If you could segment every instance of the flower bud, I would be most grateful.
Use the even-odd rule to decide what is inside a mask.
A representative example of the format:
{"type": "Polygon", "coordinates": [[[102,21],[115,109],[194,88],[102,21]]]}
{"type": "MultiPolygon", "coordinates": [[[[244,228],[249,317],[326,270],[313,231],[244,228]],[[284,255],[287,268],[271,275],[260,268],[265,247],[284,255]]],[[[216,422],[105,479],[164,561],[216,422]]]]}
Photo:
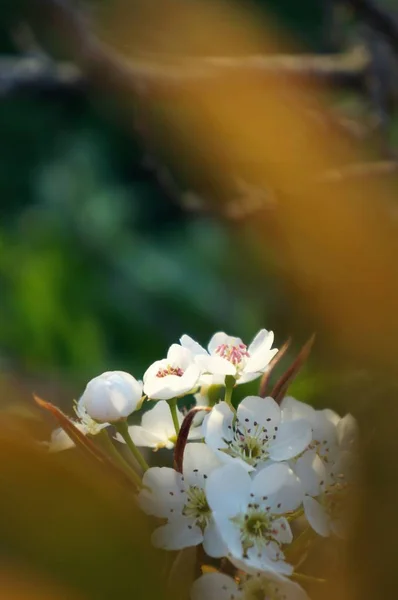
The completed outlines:
{"type": "Polygon", "coordinates": [[[104,422],[113,423],[119,421],[128,417],[131,413],[140,408],[142,401],[142,382],[137,381],[133,376],[126,372],[120,371],[108,371],[94,378],[88,383],[80,401],[91,418],[99,422],[106,423],[104,422]]]}

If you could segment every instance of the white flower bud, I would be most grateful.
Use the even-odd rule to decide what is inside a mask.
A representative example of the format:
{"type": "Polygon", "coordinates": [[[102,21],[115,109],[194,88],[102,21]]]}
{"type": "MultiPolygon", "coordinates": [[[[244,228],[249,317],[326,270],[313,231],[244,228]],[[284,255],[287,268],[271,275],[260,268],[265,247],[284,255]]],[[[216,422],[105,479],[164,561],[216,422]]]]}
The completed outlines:
{"type": "Polygon", "coordinates": [[[142,382],[137,381],[133,376],[126,372],[120,371],[110,371],[97,376],[88,383],[80,401],[91,418],[99,422],[106,423],[113,423],[119,421],[128,417],[131,413],[140,408],[142,400],[142,382]]]}

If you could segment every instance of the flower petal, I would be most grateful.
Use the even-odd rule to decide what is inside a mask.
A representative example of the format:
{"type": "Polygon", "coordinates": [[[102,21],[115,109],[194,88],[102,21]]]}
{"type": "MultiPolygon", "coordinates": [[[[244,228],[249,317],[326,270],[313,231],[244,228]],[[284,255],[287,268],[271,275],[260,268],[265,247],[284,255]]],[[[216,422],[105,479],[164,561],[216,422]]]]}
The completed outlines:
{"type": "Polygon", "coordinates": [[[180,338],[180,342],[181,346],[189,350],[192,354],[193,356],[205,354],[206,355],[208,354],[206,349],[205,349],[198,343],[189,336],[185,334],[180,338]]]}
{"type": "Polygon", "coordinates": [[[204,531],[203,547],[207,555],[216,558],[220,558],[226,556],[227,552],[227,549],[219,530],[213,518],[209,522],[204,531]]]}
{"type": "Polygon", "coordinates": [[[301,419],[305,419],[312,423],[314,422],[316,412],[314,408],[309,405],[299,401],[294,398],[290,396],[286,396],[282,401],[280,407],[282,411],[282,421],[287,421],[301,419]]]}
{"type": "Polygon", "coordinates": [[[138,498],[140,506],[145,513],[162,518],[169,518],[181,513],[186,500],[185,488],[182,475],[171,468],[165,467],[153,467],[146,471],[142,480],[143,488],[140,492],[138,498]]]}
{"type": "Polygon", "coordinates": [[[269,332],[264,329],[259,332],[250,345],[248,349],[248,352],[250,356],[247,361],[245,366],[244,371],[251,372],[260,372],[264,371],[268,364],[278,351],[276,348],[271,350],[272,345],[274,341],[274,335],[272,331],[269,332]]]}
{"type": "Polygon", "coordinates": [[[152,542],[155,547],[167,550],[178,550],[200,544],[203,540],[203,535],[201,529],[195,525],[195,520],[182,516],[180,518],[176,519],[156,529],[153,533],[151,539],[152,542]]]}
{"type": "Polygon", "coordinates": [[[223,376],[230,375],[234,376],[236,373],[236,368],[231,362],[224,358],[217,356],[211,356],[207,355],[199,355],[194,358],[196,363],[204,373],[208,373],[216,375],[221,375],[223,376]]]}
{"type": "Polygon", "coordinates": [[[276,494],[285,486],[290,486],[292,478],[296,479],[291,469],[286,464],[276,463],[268,466],[257,473],[252,481],[250,491],[258,500],[265,496],[270,497],[276,494]]]}
{"type": "Polygon", "coordinates": [[[211,449],[204,443],[189,443],[185,448],[183,462],[183,473],[185,481],[188,485],[196,485],[203,488],[210,474],[222,464],[211,449]]]}
{"type": "Polygon", "coordinates": [[[245,469],[239,465],[232,464],[230,465],[224,465],[218,469],[212,472],[207,481],[206,488],[206,494],[209,505],[214,512],[218,511],[226,517],[232,517],[246,509],[247,503],[249,496],[251,484],[251,478],[245,469]]]}
{"type": "Polygon", "coordinates": [[[233,578],[222,573],[215,572],[213,573],[206,573],[196,580],[192,586],[190,594],[191,600],[231,600],[232,597],[236,600],[243,600],[242,594],[239,590],[237,584],[233,578]]]}
{"type": "Polygon", "coordinates": [[[275,439],[270,442],[269,453],[271,459],[277,461],[288,460],[296,456],[305,450],[312,440],[312,429],[310,423],[304,419],[294,420],[295,421],[282,422],[276,435],[275,439]]]}
{"type": "MultiPolygon", "coordinates": [[[[169,404],[165,401],[160,401],[155,404],[153,408],[144,413],[141,422],[142,427],[161,437],[166,438],[170,437],[170,435],[175,434],[175,430],[170,410],[169,404]]],[[[178,419],[180,424],[184,418],[178,410],[178,419]]]]}
{"type": "Polygon", "coordinates": [[[322,506],[317,500],[312,497],[306,496],[303,501],[304,511],[305,509],[305,515],[309,523],[314,530],[321,536],[326,537],[330,535],[330,527],[329,520],[324,508],[322,506]]]}
{"type": "MultiPolygon", "coordinates": [[[[261,501],[271,514],[283,514],[297,510],[301,505],[303,498],[303,488],[301,482],[294,472],[285,464],[276,463],[276,464],[265,467],[261,472],[265,471],[264,477],[273,478],[277,479],[275,472],[277,466],[283,466],[284,472],[280,471],[279,475],[282,476],[279,480],[279,486],[275,492],[270,492],[257,495],[259,501],[261,501]]],[[[264,488],[260,484],[259,491],[264,488]]],[[[252,493],[255,493],[252,487],[252,493]]]]}
{"type": "MultiPolygon", "coordinates": [[[[172,447],[173,445],[169,442],[167,438],[163,437],[159,437],[150,431],[140,426],[135,426],[133,425],[128,428],[129,433],[135,444],[140,447],[158,448],[165,447],[172,447]]],[[[121,435],[117,433],[117,439],[125,443],[121,435]]]]}
{"type": "Polygon", "coordinates": [[[243,343],[241,339],[239,338],[227,335],[225,332],[216,332],[212,337],[208,345],[208,349],[210,354],[214,354],[218,347],[224,344],[228,346],[231,345],[239,345],[243,343]]]}
{"type": "Polygon", "coordinates": [[[296,460],[294,467],[295,472],[301,482],[303,488],[303,492],[311,496],[318,496],[321,490],[321,482],[326,480],[326,471],[323,463],[315,451],[308,450],[296,460]]]}
{"type": "Polygon", "coordinates": [[[205,418],[203,422],[203,429],[206,443],[213,449],[227,448],[227,444],[226,441],[232,440],[232,425],[234,414],[228,404],[223,401],[214,406],[210,413],[205,418]]]}
{"type": "Polygon", "coordinates": [[[193,361],[193,357],[191,352],[186,348],[178,344],[172,344],[169,349],[167,355],[167,360],[171,367],[179,367],[185,371],[193,361]]]}
{"type": "Polygon", "coordinates": [[[263,398],[255,396],[247,396],[239,405],[237,411],[237,417],[240,423],[244,426],[246,430],[260,428],[264,427],[266,432],[268,430],[272,434],[275,427],[279,425],[281,413],[278,404],[270,397],[263,398]]]}
{"type": "Polygon", "coordinates": [[[272,535],[275,540],[281,544],[287,544],[291,543],[293,539],[293,535],[289,524],[286,518],[282,517],[274,520],[272,524],[272,535]]]}

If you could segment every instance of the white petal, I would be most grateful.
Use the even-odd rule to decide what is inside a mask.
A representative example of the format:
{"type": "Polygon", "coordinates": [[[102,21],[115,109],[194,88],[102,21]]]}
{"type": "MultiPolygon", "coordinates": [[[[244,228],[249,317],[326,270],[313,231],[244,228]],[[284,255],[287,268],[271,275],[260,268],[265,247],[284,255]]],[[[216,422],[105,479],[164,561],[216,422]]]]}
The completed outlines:
{"type": "Polygon", "coordinates": [[[163,377],[153,377],[146,380],[144,386],[144,392],[150,399],[157,400],[168,400],[177,397],[179,397],[191,391],[195,386],[198,380],[200,374],[200,370],[197,365],[191,364],[187,369],[184,374],[180,377],[176,375],[167,375],[163,377]]]}
{"type": "Polygon", "coordinates": [[[303,492],[311,496],[318,496],[321,490],[321,482],[326,480],[326,474],[324,464],[315,451],[308,450],[300,457],[299,457],[295,463],[294,469],[301,482],[303,488],[303,492]]]}
{"type": "Polygon", "coordinates": [[[206,573],[196,580],[192,586],[190,594],[191,600],[231,600],[232,597],[236,600],[243,600],[243,596],[239,590],[237,584],[232,577],[230,577],[222,573],[206,573]]]}
{"type": "Polygon", "coordinates": [[[185,334],[180,338],[180,343],[182,347],[189,349],[193,356],[198,355],[204,354],[205,355],[207,354],[207,350],[206,350],[198,343],[189,336],[185,334]]]}
{"type": "Polygon", "coordinates": [[[213,517],[218,531],[222,539],[222,542],[227,550],[226,556],[232,555],[238,559],[243,559],[243,552],[241,540],[241,533],[239,527],[231,521],[232,520],[221,512],[218,513],[213,513],[213,517]]]}
{"type": "Polygon", "coordinates": [[[268,497],[275,495],[285,486],[290,486],[291,479],[295,477],[292,471],[287,465],[279,463],[275,463],[263,469],[257,473],[252,481],[250,492],[256,496],[259,499],[265,496],[268,497]]]}
{"type": "Polygon", "coordinates": [[[210,413],[205,418],[203,424],[203,429],[206,443],[213,449],[227,448],[227,444],[225,440],[229,441],[232,440],[232,424],[234,416],[234,413],[226,402],[221,402],[214,406],[210,413]]]}
{"type": "MultiPolygon", "coordinates": [[[[260,550],[254,547],[249,549],[247,553],[248,558],[243,560],[244,570],[249,573],[254,574],[258,571],[269,571],[279,573],[286,575],[290,575],[294,568],[284,560],[284,556],[279,546],[276,542],[270,542],[268,546],[263,546],[260,550]]],[[[236,563],[231,558],[231,562],[236,563]]]]}
{"type": "Polygon", "coordinates": [[[312,497],[306,496],[303,501],[304,511],[305,509],[305,515],[309,523],[314,530],[320,535],[326,537],[330,535],[330,529],[329,520],[327,515],[324,509],[318,501],[312,497]]]}
{"type": "Polygon", "coordinates": [[[217,468],[222,465],[212,450],[205,443],[188,443],[185,448],[183,462],[183,472],[185,480],[188,485],[197,485],[203,488],[210,474],[217,468]]]}
{"type": "Polygon", "coordinates": [[[280,409],[277,403],[270,397],[263,398],[255,396],[247,396],[239,405],[237,411],[237,417],[240,423],[244,426],[246,430],[251,429],[253,430],[259,427],[263,427],[272,435],[274,428],[280,424],[280,409]]]}
{"type": "Polygon", "coordinates": [[[272,527],[272,537],[278,542],[282,544],[287,544],[292,543],[293,537],[290,526],[286,518],[281,518],[273,520],[272,527]]]}
{"type": "Polygon", "coordinates": [[[229,375],[236,376],[236,368],[231,362],[224,358],[217,356],[199,355],[194,358],[196,363],[204,373],[207,373],[224,376],[229,375]]]}
{"type": "Polygon", "coordinates": [[[275,439],[271,441],[269,449],[270,458],[275,461],[288,460],[296,456],[305,450],[312,440],[312,431],[311,426],[306,420],[300,419],[298,420],[281,423],[275,439]]]}
{"type": "Polygon", "coordinates": [[[265,329],[261,329],[257,334],[249,346],[248,351],[250,355],[254,355],[257,351],[270,350],[274,341],[274,333],[265,329]]]}
{"type": "Polygon", "coordinates": [[[199,527],[194,524],[194,520],[182,516],[158,528],[153,532],[151,540],[154,546],[160,548],[167,550],[178,550],[200,544],[203,540],[203,535],[199,527]]]}
{"type": "Polygon", "coordinates": [[[168,350],[167,359],[171,367],[179,367],[185,371],[193,361],[193,357],[191,352],[186,348],[178,344],[172,344],[168,350]]]}
{"type": "Polygon", "coordinates": [[[356,420],[351,414],[347,414],[338,422],[337,427],[337,438],[339,446],[341,450],[352,450],[358,437],[358,425],[356,420]]]}
{"type": "MultiPolygon", "coordinates": [[[[271,349],[268,348],[269,344],[269,340],[264,340],[263,347],[258,349],[255,353],[252,354],[250,348],[248,349],[250,356],[248,359],[244,368],[244,371],[252,372],[257,371],[264,372],[272,359],[276,354],[279,350],[277,348],[271,349]]],[[[270,332],[271,340],[271,346],[273,341],[273,334],[274,333],[270,332]]]]}
{"type": "MultiPolygon", "coordinates": [[[[130,435],[136,445],[142,447],[156,448],[165,447],[169,444],[168,440],[164,438],[161,438],[158,436],[140,426],[130,426],[128,429],[130,435]]],[[[120,441],[124,442],[123,438],[118,433],[116,438],[120,441]]]]}
{"type": "Polygon", "coordinates": [[[263,375],[263,372],[246,372],[246,369],[243,370],[245,371],[241,371],[238,378],[236,382],[237,385],[239,385],[250,382],[258,378],[263,375]]]}
{"type": "MultiPolygon", "coordinates": [[[[74,447],[75,444],[65,431],[61,428],[57,428],[57,429],[53,431],[51,435],[51,439],[49,445],[49,452],[53,453],[66,450],[74,447]]],[[[74,423],[81,431],[82,429],[80,424],[74,423]]]]}
{"type": "Polygon", "coordinates": [[[325,410],[320,411],[316,411],[314,420],[312,425],[313,427],[313,439],[319,442],[322,446],[322,451],[325,449],[330,449],[337,446],[337,430],[334,415],[338,416],[333,411],[325,410]]]}
{"type": "Polygon", "coordinates": [[[142,383],[136,380],[133,376],[128,373],[120,371],[114,371],[110,372],[106,372],[90,381],[87,385],[81,399],[81,402],[90,417],[100,422],[115,422],[128,416],[134,411],[139,408],[142,402],[142,383]]]}
{"type": "Polygon", "coordinates": [[[286,465],[281,465],[279,463],[269,466],[262,470],[271,477],[274,472],[271,466],[275,467],[279,465],[285,468],[285,476],[277,490],[273,493],[269,493],[262,496],[258,495],[258,500],[262,502],[265,507],[269,509],[270,513],[277,514],[283,514],[297,510],[300,506],[303,500],[303,488],[301,482],[294,472],[286,465]],[[267,472],[269,468],[271,471],[267,472]]]}
{"type": "Polygon", "coordinates": [[[278,349],[271,349],[274,341],[274,335],[272,331],[269,332],[263,328],[257,335],[248,348],[248,352],[250,356],[246,363],[245,370],[250,371],[263,371],[275,354],[277,353],[278,349]]]}
{"type": "Polygon", "coordinates": [[[227,552],[227,549],[219,530],[215,523],[214,519],[211,519],[206,527],[204,532],[203,547],[207,555],[216,558],[220,558],[226,556],[227,552]]]}
{"type": "Polygon", "coordinates": [[[225,344],[226,346],[233,345],[239,345],[243,343],[241,339],[236,337],[230,336],[223,332],[216,332],[211,339],[208,345],[208,349],[210,354],[214,354],[218,347],[225,344]]]}
{"type": "MultiPolygon", "coordinates": [[[[141,423],[142,427],[146,429],[158,437],[164,440],[168,440],[171,436],[175,435],[175,430],[170,410],[169,404],[165,401],[159,401],[153,406],[155,407],[143,414],[141,423]]],[[[181,424],[183,419],[182,415],[179,410],[177,414],[179,423],[181,424]]]]}
{"type": "Polygon", "coordinates": [[[205,490],[208,502],[213,511],[219,511],[226,517],[231,517],[246,509],[247,503],[249,496],[251,484],[251,480],[249,475],[243,467],[239,465],[232,464],[230,465],[225,465],[212,472],[207,481],[205,490]]]}
{"type": "MultiPolygon", "coordinates": [[[[280,581],[275,580],[271,584],[268,580],[268,584],[273,592],[275,597],[280,598],[284,598],[284,600],[309,600],[307,595],[303,588],[296,583],[286,578],[282,578],[284,579],[280,581]]],[[[272,577],[266,577],[270,580],[272,577]]]]}
{"type": "Polygon", "coordinates": [[[145,387],[146,383],[150,380],[156,377],[159,370],[163,370],[168,368],[168,364],[169,364],[167,359],[164,359],[156,361],[146,370],[143,377],[144,385],[144,391],[146,395],[145,387]]]}
{"type": "Polygon", "coordinates": [[[169,518],[181,513],[186,500],[185,486],[181,474],[176,472],[174,469],[166,467],[153,467],[146,471],[142,480],[143,488],[139,494],[138,498],[140,506],[145,513],[162,518],[169,518]]]}
{"type": "Polygon", "coordinates": [[[312,423],[314,421],[316,412],[314,408],[309,405],[299,401],[294,398],[290,396],[286,396],[283,400],[281,404],[282,416],[282,421],[294,420],[299,419],[305,419],[312,423]]]}

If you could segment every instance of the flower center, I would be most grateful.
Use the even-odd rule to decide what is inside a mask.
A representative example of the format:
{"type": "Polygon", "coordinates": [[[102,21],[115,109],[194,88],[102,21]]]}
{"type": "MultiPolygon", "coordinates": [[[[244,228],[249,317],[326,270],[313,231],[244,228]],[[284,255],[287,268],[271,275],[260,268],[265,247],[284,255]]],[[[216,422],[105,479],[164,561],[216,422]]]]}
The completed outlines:
{"type": "Polygon", "coordinates": [[[187,495],[187,501],[183,509],[183,515],[192,518],[196,519],[196,525],[203,531],[207,525],[211,515],[211,510],[207,502],[204,490],[197,486],[190,486],[186,493],[187,495]]]}
{"type": "Polygon", "coordinates": [[[250,356],[247,350],[247,346],[242,343],[237,345],[229,344],[222,344],[216,348],[215,353],[221,357],[226,359],[236,366],[242,362],[244,358],[250,356]]]}
{"type": "Polygon", "coordinates": [[[165,368],[163,368],[159,369],[156,375],[157,377],[161,378],[165,377],[169,375],[175,375],[179,377],[183,377],[184,371],[179,367],[173,367],[169,365],[165,368]]]}
{"type": "Polygon", "coordinates": [[[226,453],[235,458],[240,458],[250,465],[255,467],[258,463],[267,459],[269,455],[269,442],[274,439],[276,429],[272,425],[268,428],[261,426],[255,421],[252,425],[248,427],[242,423],[237,419],[235,423],[229,427],[233,430],[233,435],[231,440],[223,439],[228,447],[222,450],[226,453]]]}
{"type": "Polygon", "coordinates": [[[243,551],[245,555],[249,549],[255,547],[259,553],[264,547],[268,546],[271,541],[275,541],[274,537],[278,532],[273,527],[274,518],[266,512],[260,510],[258,504],[252,505],[249,504],[249,510],[244,514],[239,514],[230,520],[240,528],[240,537],[243,551]]]}

